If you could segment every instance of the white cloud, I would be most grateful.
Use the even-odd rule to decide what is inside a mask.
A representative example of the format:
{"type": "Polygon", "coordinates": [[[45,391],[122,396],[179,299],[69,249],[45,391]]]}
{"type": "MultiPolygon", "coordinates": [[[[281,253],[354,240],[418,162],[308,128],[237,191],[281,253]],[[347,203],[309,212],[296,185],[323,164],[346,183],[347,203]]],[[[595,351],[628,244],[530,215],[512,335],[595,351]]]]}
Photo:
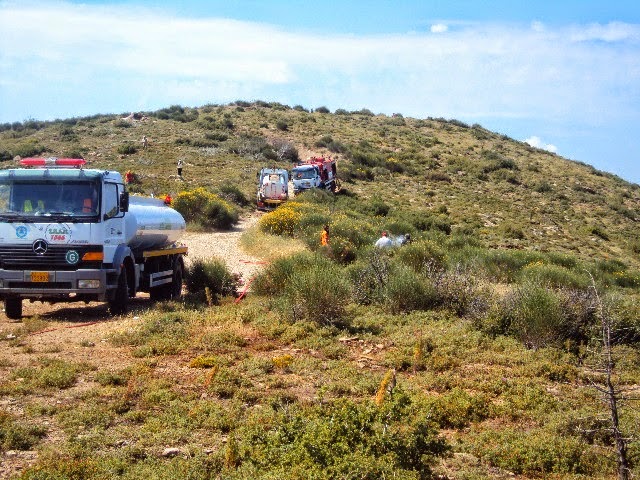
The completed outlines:
{"type": "Polygon", "coordinates": [[[542,149],[550,152],[557,153],[557,147],[552,144],[545,144],[539,137],[535,136],[530,136],[532,137],[527,138],[524,142],[535,148],[542,149]]]}
{"type": "Polygon", "coordinates": [[[28,95],[44,109],[51,98],[69,95],[65,103],[71,108],[87,98],[77,95],[93,93],[105,105],[115,101],[116,107],[99,107],[102,112],[151,98],[161,104],[172,102],[198,104],[241,98],[275,98],[292,103],[315,102],[333,107],[360,108],[417,115],[467,119],[480,123],[495,118],[517,119],[536,118],[556,122],[596,125],[608,122],[613,116],[637,116],[640,87],[640,26],[626,24],[557,28],[535,23],[528,27],[473,23],[458,24],[451,32],[443,22],[431,25],[431,32],[448,35],[417,34],[356,36],[311,34],[287,31],[269,25],[216,18],[184,19],[155,10],[122,6],[97,6],[52,2],[35,3],[0,2],[0,102],[3,106],[0,121],[22,119],[32,114],[41,119],[43,114],[22,108],[28,95]],[[604,38],[617,40],[598,44],[604,38]],[[615,48],[622,41],[625,48],[615,48]]]}
{"type": "Polygon", "coordinates": [[[444,24],[438,23],[440,24],[435,24],[431,25],[430,30],[433,33],[443,33],[447,31],[448,30],[448,26],[444,24]]]}
{"type": "Polygon", "coordinates": [[[539,21],[535,21],[531,23],[531,29],[536,32],[543,32],[545,31],[545,27],[543,23],[539,21]]]}

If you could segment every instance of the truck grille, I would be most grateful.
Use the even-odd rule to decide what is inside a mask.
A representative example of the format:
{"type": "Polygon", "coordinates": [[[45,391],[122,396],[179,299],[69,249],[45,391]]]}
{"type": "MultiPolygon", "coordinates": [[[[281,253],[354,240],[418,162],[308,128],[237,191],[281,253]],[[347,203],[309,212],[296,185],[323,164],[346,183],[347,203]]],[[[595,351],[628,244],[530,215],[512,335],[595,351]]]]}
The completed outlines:
{"type": "Polygon", "coordinates": [[[79,245],[67,246],[49,245],[45,254],[41,255],[36,255],[33,250],[31,245],[11,245],[13,246],[0,245],[0,268],[7,270],[55,270],[72,271],[80,269],[90,269],[100,268],[102,261],[80,261],[74,265],[67,262],[67,253],[72,250],[78,253],[80,260],[86,252],[101,252],[103,248],[99,246],[79,245]]]}
{"type": "Polygon", "coordinates": [[[9,281],[7,287],[15,289],[29,289],[46,290],[59,289],[70,290],[72,287],[72,282],[46,282],[41,283],[9,281]]]}

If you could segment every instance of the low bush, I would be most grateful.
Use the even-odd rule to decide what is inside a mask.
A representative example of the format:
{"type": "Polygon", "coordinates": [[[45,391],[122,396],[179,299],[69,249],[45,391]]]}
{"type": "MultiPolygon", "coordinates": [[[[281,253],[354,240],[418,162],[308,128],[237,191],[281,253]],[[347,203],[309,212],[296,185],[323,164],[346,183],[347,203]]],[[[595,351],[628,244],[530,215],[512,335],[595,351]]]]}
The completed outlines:
{"type": "Polygon", "coordinates": [[[119,145],[116,152],[122,155],[128,155],[135,154],[137,151],[137,147],[133,144],[129,142],[119,145]]]}
{"type": "Polygon", "coordinates": [[[11,158],[15,156],[19,156],[23,158],[28,157],[36,156],[41,154],[47,150],[46,147],[40,144],[35,141],[26,141],[18,144],[13,148],[11,158]]]}
{"type": "Polygon", "coordinates": [[[530,475],[573,474],[590,475],[603,473],[603,465],[609,462],[601,457],[595,449],[591,448],[578,438],[567,436],[559,436],[555,433],[550,433],[540,430],[524,431],[520,429],[507,428],[499,432],[491,431],[483,432],[472,438],[468,446],[469,451],[493,466],[505,469],[517,475],[530,475]]]}
{"type": "Polygon", "coordinates": [[[469,314],[475,317],[482,314],[488,309],[489,299],[490,295],[487,291],[480,288],[477,279],[472,274],[459,268],[439,273],[432,279],[438,299],[438,304],[442,307],[450,310],[460,317],[469,314]]]}
{"type": "Polygon", "coordinates": [[[349,284],[342,274],[340,267],[330,263],[321,262],[306,269],[297,269],[296,274],[291,277],[285,288],[284,295],[295,320],[302,320],[311,321],[321,324],[339,324],[345,322],[345,308],[349,301],[350,295],[349,284]]]}
{"type": "Polygon", "coordinates": [[[45,436],[47,430],[43,427],[37,426],[30,426],[17,421],[6,411],[0,409],[0,452],[5,452],[9,450],[32,450],[32,447],[38,443],[41,438],[45,436]]]}
{"type": "Polygon", "coordinates": [[[12,376],[15,378],[21,378],[21,387],[28,390],[33,389],[66,389],[75,385],[78,374],[80,370],[79,366],[62,360],[42,358],[38,367],[24,367],[14,370],[12,376]]]}
{"type": "Polygon", "coordinates": [[[220,191],[219,196],[226,201],[237,204],[242,207],[246,207],[251,203],[245,194],[235,185],[227,184],[220,186],[219,191],[220,191]]]}
{"type": "Polygon", "coordinates": [[[381,252],[374,250],[369,250],[363,254],[362,258],[347,267],[346,272],[352,283],[353,295],[353,300],[364,305],[384,303],[384,295],[387,284],[393,272],[393,268],[390,256],[387,252],[381,252]]]}
{"type": "Polygon", "coordinates": [[[258,225],[263,232],[275,235],[284,235],[293,236],[300,222],[302,215],[298,209],[290,202],[277,208],[272,212],[267,213],[260,218],[258,225]]]}
{"type": "Polygon", "coordinates": [[[254,291],[259,294],[264,295],[275,295],[282,294],[285,288],[290,282],[291,278],[300,270],[306,270],[315,265],[326,265],[331,262],[325,257],[307,252],[304,252],[283,257],[277,259],[270,264],[261,272],[256,277],[252,285],[254,291]]]}
{"type": "Polygon", "coordinates": [[[329,479],[352,478],[395,478],[403,480],[432,478],[431,468],[437,458],[446,454],[449,448],[444,440],[437,436],[437,432],[432,423],[418,413],[405,396],[397,395],[402,398],[380,408],[372,403],[357,403],[345,400],[305,407],[294,404],[282,411],[259,411],[253,414],[256,418],[251,419],[236,432],[233,458],[238,478],[324,478],[329,479]]]}
{"type": "Polygon", "coordinates": [[[205,228],[230,229],[238,220],[239,216],[237,210],[225,200],[201,187],[193,190],[180,192],[173,201],[172,205],[177,211],[181,213],[187,222],[192,222],[200,225],[205,228]]]}
{"type": "Polygon", "coordinates": [[[210,295],[217,297],[221,296],[236,296],[240,281],[238,276],[230,271],[223,260],[214,258],[205,260],[201,259],[197,259],[193,261],[187,270],[185,279],[185,283],[189,292],[191,293],[204,292],[208,287],[210,295]]]}
{"type": "Polygon", "coordinates": [[[488,418],[491,413],[491,403],[489,399],[482,395],[472,395],[459,388],[455,388],[450,391],[427,402],[427,407],[430,417],[442,428],[452,428],[459,429],[467,427],[472,423],[479,422],[488,418]]]}
{"type": "Polygon", "coordinates": [[[132,354],[137,357],[146,357],[158,355],[171,355],[179,353],[189,339],[188,319],[183,312],[160,312],[147,317],[146,321],[136,326],[135,330],[112,334],[110,338],[111,343],[117,346],[125,345],[138,347],[132,354]]]}
{"type": "Polygon", "coordinates": [[[519,275],[520,281],[524,283],[528,282],[558,288],[584,288],[588,287],[590,283],[590,279],[587,274],[582,272],[578,273],[570,270],[562,266],[546,264],[541,261],[537,261],[527,265],[522,269],[519,275]]]}
{"type": "Polygon", "coordinates": [[[562,289],[554,290],[537,283],[527,282],[518,286],[507,295],[502,302],[491,311],[483,323],[483,329],[491,333],[510,334],[524,343],[527,347],[536,349],[548,346],[562,346],[567,339],[579,344],[587,341],[595,324],[595,306],[592,292],[588,290],[562,289]]]}
{"type": "Polygon", "coordinates": [[[446,266],[446,262],[447,258],[444,250],[434,242],[427,240],[421,240],[406,245],[397,251],[397,257],[399,261],[413,269],[415,271],[427,275],[443,271],[446,266]]]}
{"type": "Polygon", "coordinates": [[[505,314],[509,320],[509,332],[530,348],[538,348],[556,343],[562,339],[565,320],[561,307],[560,298],[552,291],[542,286],[531,283],[527,283],[517,287],[507,299],[505,307],[505,314]]]}
{"type": "Polygon", "coordinates": [[[418,274],[413,270],[408,267],[394,268],[393,273],[389,277],[385,286],[383,294],[383,302],[386,308],[395,314],[417,310],[422,310],[435,307],[439,302],[436,290],[433,284],[425,277],[418,274]]]}

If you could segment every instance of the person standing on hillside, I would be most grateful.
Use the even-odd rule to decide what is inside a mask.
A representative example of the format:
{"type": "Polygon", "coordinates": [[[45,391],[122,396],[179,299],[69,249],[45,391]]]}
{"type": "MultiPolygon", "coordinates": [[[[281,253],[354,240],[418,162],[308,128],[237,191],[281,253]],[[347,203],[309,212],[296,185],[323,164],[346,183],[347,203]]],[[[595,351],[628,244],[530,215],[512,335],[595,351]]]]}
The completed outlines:
{"type": "Polygon", "coordinates": [[[143,148],[144,149],[146,150],[148,146],[148,139],[145,134],[142,138],[142,142],[143,148]]]}
{"type": "Polygon", "coordinates": [[[325,224],[321,233],[321,237],[320,242],[321,246],[328,246],[329,240],[329,226],[325,224]]]}
{"type": "Polygon", "coordinates": [[[393,242],[392,241],[388,236],[386,231],[383,231],[380,238],[375,242],[375,247],[380,248],[389,248],[393,246],[393,242]]]}
{"type": "Polygon", "coordinates": [[[182,159],[178,159],[177,164],[177,173],[178,177],[182,178],[183,161],[182,159]]]}

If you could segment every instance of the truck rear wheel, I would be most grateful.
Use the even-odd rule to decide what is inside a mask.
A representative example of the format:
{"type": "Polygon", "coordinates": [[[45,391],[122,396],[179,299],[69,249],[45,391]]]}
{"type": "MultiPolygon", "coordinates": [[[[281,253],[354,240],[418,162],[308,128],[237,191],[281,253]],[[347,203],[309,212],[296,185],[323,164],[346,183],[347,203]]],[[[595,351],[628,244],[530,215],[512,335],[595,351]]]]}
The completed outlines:
{"type": "Polygon", "coordinates": [[[174,300],[180,300],[182,295],[183,275],[183,270],[182,263],[178,262],[176,266],[174,271],[173,278],[171,286],[171,298],[174,300]]]}
{"type": "Polygon", "coordinates": [[[22,298],[5,298],[5,312],[6,316],[10,319],[17,320],[21,319],[22,315],[22,298]]]}
{"type": "Polygon", "coordinates": [[[126,269],[123,268],[118,278],[118,284],[113,299],[109,301],[109,310],[112,315],[121,315],[127,313],[129,293],[126,269]]]}

